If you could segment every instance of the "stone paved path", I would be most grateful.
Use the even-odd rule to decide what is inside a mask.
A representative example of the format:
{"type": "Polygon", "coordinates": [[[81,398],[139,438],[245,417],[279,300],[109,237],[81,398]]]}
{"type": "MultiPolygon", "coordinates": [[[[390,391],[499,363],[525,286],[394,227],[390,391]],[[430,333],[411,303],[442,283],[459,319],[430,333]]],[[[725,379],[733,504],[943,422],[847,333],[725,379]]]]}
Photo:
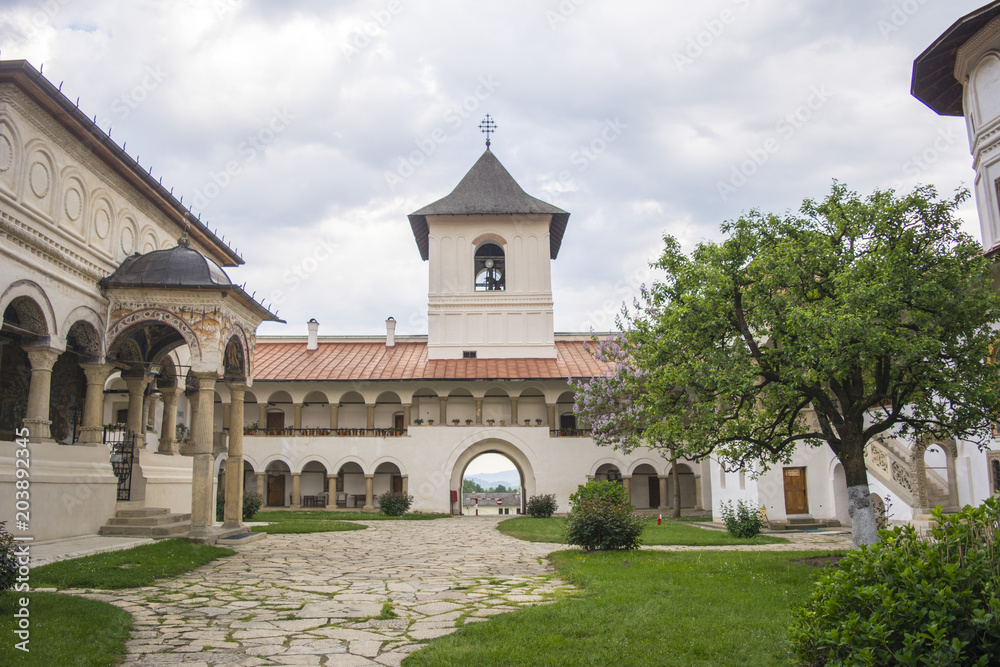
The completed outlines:
{"type": "Polygon", "coordinates": [[[88,592],[87,597],[110,602],[130,612],[135,619],[126,665],[395,665],[429,639],[453,632],[456,628],[524,605],[550,601],[558,590],[569,587],[554,578],[544,558],[554,545],[529,543],[504,536],[494,529],[499,518],[480,517],[417,521],[374,521],[363,531],[268,536],[265,540],[237,548],[239,554],[154,586],[114,593],[88,592]],[[385,602],[390,602],[397,619],[379,620],[385,602]]]}
{"type": "MultiPolygon", "coordinates": [[[[239,554],[152,587],[112,593],[92,591],[81,594],[114,604],[130,612],[135,619],[126,665],[396,665],[428,640],[523,605],[544,603],[570,587],[554,577],[544,557],[562,545],[528,543],[501,535],[495,528],[500,516],[419,521],[372,521],[364,531],[270,536],[265,540],[237,548],[239,554]],[[377,618],[388,601],[398,618],[387,620],[377,618]]],[[[789,535],[792,544],[749,547],[758,551],[850,548],[850,533],[805,533],[789,535]]],[[[656,550],[690,550],[698,547],[649,547],[656,550]]],[[[713,550],[747,550],[748,546],[707,548],[713,550]]]]}

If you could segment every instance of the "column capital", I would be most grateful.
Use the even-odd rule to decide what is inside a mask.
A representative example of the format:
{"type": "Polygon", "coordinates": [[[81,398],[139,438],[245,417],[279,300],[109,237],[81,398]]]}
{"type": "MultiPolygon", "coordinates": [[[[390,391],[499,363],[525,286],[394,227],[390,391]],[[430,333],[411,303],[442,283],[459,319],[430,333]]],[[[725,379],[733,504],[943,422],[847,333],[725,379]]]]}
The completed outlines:
{"type": "Polygon", "coordinates": [[[83,362],[78,364],[84,371],[88,385],[103,385],[107,378],[116,367],[111,364],[92,362],[83,362]]]}
{"type": "Polygon", "coordinates": [[[374,479],[375,474],[364,474],[364,478],[367,479],[374,479]]]}
{"type": "Polygon", "coordinates": [[[225,382],[226,387],[228,388],[231,393],[237,392],[244,393],[249,390],[249,386],[244,382],[225,382]]]}
{"type": "Polygon", "coordinates": [[[28,356],[32,370],[51,370],[62,351],[54,348],[39,346],[24,346],[23,349],[28,356]]]}

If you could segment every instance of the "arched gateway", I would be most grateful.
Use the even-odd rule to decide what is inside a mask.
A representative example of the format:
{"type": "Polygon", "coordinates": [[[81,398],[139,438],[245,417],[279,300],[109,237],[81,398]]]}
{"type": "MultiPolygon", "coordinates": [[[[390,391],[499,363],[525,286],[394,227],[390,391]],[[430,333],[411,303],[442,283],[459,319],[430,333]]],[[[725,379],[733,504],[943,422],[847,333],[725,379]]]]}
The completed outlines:
{"type": "Polygon", "coordinates": [[[465,448],[456,458],[451,467],[452,473],[449,487],[452,491],[451,497],[458,500],[451,500],[451,513],[456,514],[461,514],[462,483],[466,469],[473,459],[482,454],[493,453],[501,454],[513,463],[519,474],[521,491],[521,513],[525,512],[526,499],[535,493],[536,484],[534,470],[529,459],[522,450],[510,442],[497,438],[487,438],[465,448]]]}

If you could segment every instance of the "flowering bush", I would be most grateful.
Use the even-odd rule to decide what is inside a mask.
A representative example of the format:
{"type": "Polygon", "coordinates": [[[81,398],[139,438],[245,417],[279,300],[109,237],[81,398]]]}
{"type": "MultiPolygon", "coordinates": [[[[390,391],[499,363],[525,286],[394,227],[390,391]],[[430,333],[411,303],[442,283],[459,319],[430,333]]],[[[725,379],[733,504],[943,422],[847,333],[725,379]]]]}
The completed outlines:
{"type": "Polygon", "coordinates": [[[612,481],[592,481],[580,486],[570,498],[571,510],[568,516],[566,526],[568,543],[580,546],[587,550],[629,550],[638,548],[641,543],[640,536],[648,519],[633,514],[633,507],[622,485],[612,481]]]}
{"type": "Polygon", "coordinates": [[[790,629],[791,646],[802,665],[850,664],[855,665],[993,665],[1000,650],[1000,502],[991,498],[978,508],[967,507],[960,513],[945,517],[939,509],[932,512],[936,522],[931,539],[921,539],[911,525],[881,532],[881,542],[852,551],[840,561],[838,568],[822,574],[806,604],[793,611],[793,624],[790,629]]]}
{"type": "Polygon", "coordinates": [[[731,500],[721,504],[721,514],[727,530],[732,536],[740,538],[751,538],[759,534],[764,525],[764,521],[757,507],[738,499],[735,511],[731,500]]]}
{"type": "Polygon", "coordinates": [[[548,518],[552,516],[557,509],[558,505],[554,494],[546,494],[533,496],[528,501],[526,507],[526,511],[529,516],[535,518],[548,518]]]}

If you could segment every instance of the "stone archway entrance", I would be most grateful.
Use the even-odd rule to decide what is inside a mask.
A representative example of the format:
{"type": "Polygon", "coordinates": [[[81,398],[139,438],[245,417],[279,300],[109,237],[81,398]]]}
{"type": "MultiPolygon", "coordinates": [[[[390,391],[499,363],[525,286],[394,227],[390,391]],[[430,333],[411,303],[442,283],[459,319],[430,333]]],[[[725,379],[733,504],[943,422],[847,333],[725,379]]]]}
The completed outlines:
{"type": "Polygon", "coordinates": [[[451,496],[450,501],[451,514],[461,514],[462,508],[462,483],[466,469],[473,459],[482,454],[491,453],[499,454],[511,461],[520,476],[521,500],[520,513],[525,513],[526,499],[536,494],[535,474],[529,459],[518,447],[506,441],[497,439],[488,439],[469,446],[460,453],[453,466],[450,483],[451,496]]]}

